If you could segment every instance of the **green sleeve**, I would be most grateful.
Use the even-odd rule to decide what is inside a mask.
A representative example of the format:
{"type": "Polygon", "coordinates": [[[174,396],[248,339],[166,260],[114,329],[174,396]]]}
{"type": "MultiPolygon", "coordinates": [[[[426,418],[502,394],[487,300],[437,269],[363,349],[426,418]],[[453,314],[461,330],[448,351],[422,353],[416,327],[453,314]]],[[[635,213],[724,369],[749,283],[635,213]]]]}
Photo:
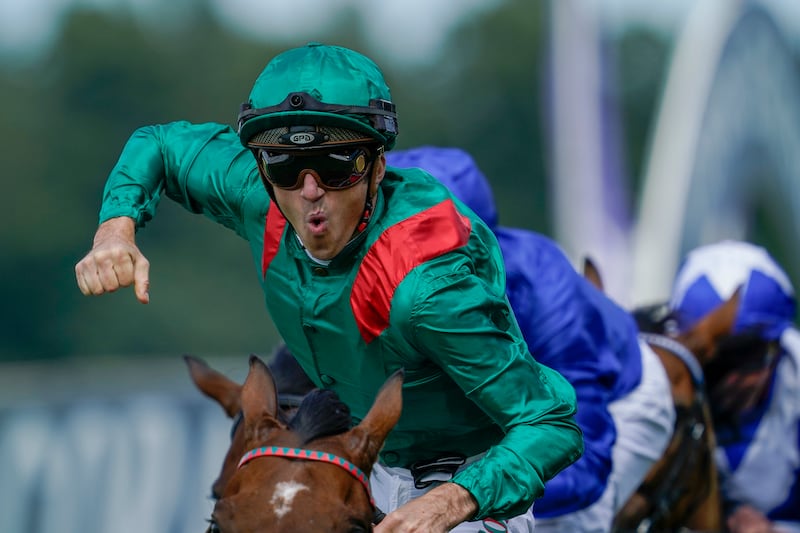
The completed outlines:
{"type": "Polygon", "coordinates": [[[264,192],[258,177],[254,157],[240,144],[237,136],[229,126],[214,123],[192,124],[184,121],[143,127],[135,131],[126,144],[118,161],[108,177],[99,218],[100,222],[119,216],[127,216],[135,219],[138,229],[154,216],[163,193],[191,212],[203,214],[245,236],[244,226],[246,199],[255,192],[264,192]]]}
{"type": "Polygon", "coordinates": [[[576,400],[573,388],[560,374],[536,362],[530,354],[503,293],[486,287],[485,282],[465,270],[456,268],[448,275],[427,280],[426,297],[416,300],[410,318],[415,346],[451,376],[468,398],[479,406],[506,433],[502,441],[490,448],[484,457],[458,474],[452,481],[466,488],[475,498],[479,507],[475,518],[507,518],[525,512],[536,498],[543,494],[545,482],[579,458],[583,449],[582,434],[574,419],[576,400]]]}

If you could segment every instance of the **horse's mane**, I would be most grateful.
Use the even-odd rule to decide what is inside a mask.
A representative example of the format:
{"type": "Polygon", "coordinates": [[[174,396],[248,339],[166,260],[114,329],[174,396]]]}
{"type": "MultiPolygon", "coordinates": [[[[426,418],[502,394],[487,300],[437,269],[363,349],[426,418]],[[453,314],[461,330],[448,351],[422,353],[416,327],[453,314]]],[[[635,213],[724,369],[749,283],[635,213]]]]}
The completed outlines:
{"type": "Polygon", "coordinates": [[[290,421],[289,426],[301,439],[303,444],[322,437],[338,434],[350,429],[352,421],[349,407],[341,401],[334,391],[323,389],[315,389],[307,394],[302,401],[297,411],[290,421]]]}

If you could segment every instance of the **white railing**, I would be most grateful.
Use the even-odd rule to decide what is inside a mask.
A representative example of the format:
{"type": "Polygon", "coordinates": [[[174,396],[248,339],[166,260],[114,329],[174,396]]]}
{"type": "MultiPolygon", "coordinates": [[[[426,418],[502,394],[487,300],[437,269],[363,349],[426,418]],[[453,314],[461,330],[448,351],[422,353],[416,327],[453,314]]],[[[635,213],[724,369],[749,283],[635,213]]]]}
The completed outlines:
{"type": "MultiPolygon", "coordinates": [[[[116,393],[98,393],[90,387],[70,385],[81,372],[69,373],[58,381],[60,387],[34,389],[28,394],[10,398],[9,391],[29,379],[32,369],[6,371],[0,369],[0,509],[0,530],[18,533],[197,533],[205,531],[213,505],[209,497],[211,484],[217,475],[228,444],[230,424],[220,407],[193,389],[188,374],[180,376],[182,361],[173,363],[175,390],[170,391],[163,374],[157,391],[148,384],[146,367],[133,377],[129,371],[112,370],[109,374],[119,380],[125,373],[125,382],[116,387],[116,393]]],[[[104,380],[106,389],[114,389],[113,381],[104,380]]]]}

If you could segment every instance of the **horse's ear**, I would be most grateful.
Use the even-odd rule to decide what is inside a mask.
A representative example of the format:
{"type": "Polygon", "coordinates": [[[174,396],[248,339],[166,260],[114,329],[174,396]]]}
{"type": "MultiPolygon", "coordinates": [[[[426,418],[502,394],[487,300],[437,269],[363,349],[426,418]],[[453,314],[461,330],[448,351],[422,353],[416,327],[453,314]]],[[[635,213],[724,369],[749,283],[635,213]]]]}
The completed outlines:
{"type": "Polygon", "coordinates": [[[277,425],[276,419],[278,406],[276,387],[268,366],[256,355],[251,355],[249,362],[249,371],[241,392],[242,409],[244,416],[245,428],[253,428],[259,433],[263,422],[265,420],[276,422],[272,424],[267,424],[271,427],[277,425]]]}
{"type": "Polygon", "coordinates": [[[349,431],[347,435],[353,462],[366,471],[370,471],[385,440],[400,418],[402,407],[402,387],[404,375],[404,370],[400,369],[390,376],[379,391],[369,411],[362,421],[354,428],[349,431]]]}
{"type": "Polygon", "coordinates": [[[741,293],[741,287],[739,287],[730,298],[700,319],[696,325],[678,338],[698,356],[702,364],[709,362],[709,357],[712,353],[720,337],[732,333],[740,305],[741,293]]]}
{"type": "Polygon", "coordinates": [[[604,286],[599,269],[594,261],[589,256],[585,256],[583,262],[583,276],[599,290],[604,292],[604,286]]]}
{"type": "Polygon", "coordinates": [[[196,357],[187,354],[183,356],[188,368],[190,376],[198,389],[204,394],[219,403],[229,417],[234,417],[241,409],[241,385],[208,366],[206,362],[196,357]]]}

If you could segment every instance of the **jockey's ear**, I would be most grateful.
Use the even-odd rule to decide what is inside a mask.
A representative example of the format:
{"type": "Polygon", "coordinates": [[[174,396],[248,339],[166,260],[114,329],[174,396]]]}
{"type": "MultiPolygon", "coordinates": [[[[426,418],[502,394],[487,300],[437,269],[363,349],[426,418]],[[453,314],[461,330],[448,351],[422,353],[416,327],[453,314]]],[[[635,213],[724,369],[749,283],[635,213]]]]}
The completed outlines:
{"type": "Polygon", "coordinates": [[[372,178],[370,181],[370,188],[369,195],[374,196],[377,192],[378,187],[385,176],[386,166],[386,156],[382,149],[381,150],[379,156],[375,158],[372,171],[372,178]]]}

